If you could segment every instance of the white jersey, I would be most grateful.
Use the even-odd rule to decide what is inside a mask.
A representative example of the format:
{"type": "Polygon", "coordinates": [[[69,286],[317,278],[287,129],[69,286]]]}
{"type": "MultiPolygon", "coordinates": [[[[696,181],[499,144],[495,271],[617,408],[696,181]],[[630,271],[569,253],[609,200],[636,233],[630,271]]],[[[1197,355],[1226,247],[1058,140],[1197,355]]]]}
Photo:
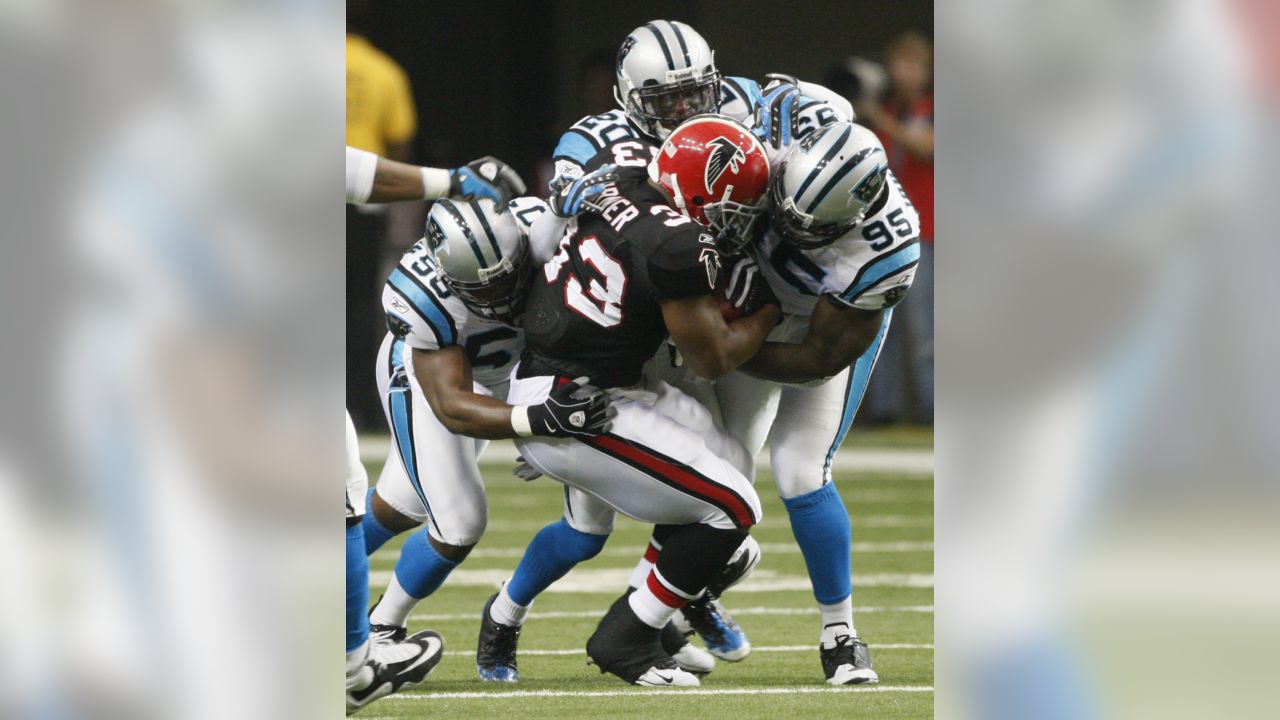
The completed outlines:
{"type": "MultiPolygon", "coordinates": [[[[420,240],[406,253],[388,279],[383,290],[383,304],[390,330],[409,347],[424,350],[435,350],[455,346],[463,348],[470,362],[474,380],[488,387],[504,386],[524,346],[523,332],[520,328],[473,313],[445,284],[433,257],[424,240],[420,240]]],[[[535,220],[549,209],[544,202],[535,198],[524,197],[513,200],[507,205],[522,231],[526,233],[535,220]]]]}
{"type": "Polygon", "coordinates": [[[878,310],[891,307],[901,300],[911,284],[920,255],[918,214],[890,171],[885,198],[878,208],[873,205],[863,223],[828,245],[812,249],[801,248],[783,239],[772,227],[758,244],[764,276],[780,302],[783,314],[810,317],[819,296],[830,296],[836,303],[865,310],[878,310]]]}
{"type": "MultiPolygon", "coordinates": [[[[721,107],[719,112],[749,127],[754,127],[758,117],[763,117],[766,123],[779,123],[781,141],[777,146],[764,142],[772,166],[789,146],[790,140],[798,140],[817,128],[839,120],[852,120],[847,102],[840,103],[834,93],[819,86],[801,82],[798,86],[783,80],[773,80],[763,88],[756,81],[739,77],[726,77],[721,80],[721,107]]],[[[652,144],[627,118],[624,110],[616,109],[607,112],[582,118],[563,134],[553,153],[555,176],[553,184],[564,179],[574,180],[581,176],[587,163],[602,150],[623,140],[636,139],[647,144],[652,144]]],[[[768,133],[769,128],[762,128],[758,134],[768,133]]]]}

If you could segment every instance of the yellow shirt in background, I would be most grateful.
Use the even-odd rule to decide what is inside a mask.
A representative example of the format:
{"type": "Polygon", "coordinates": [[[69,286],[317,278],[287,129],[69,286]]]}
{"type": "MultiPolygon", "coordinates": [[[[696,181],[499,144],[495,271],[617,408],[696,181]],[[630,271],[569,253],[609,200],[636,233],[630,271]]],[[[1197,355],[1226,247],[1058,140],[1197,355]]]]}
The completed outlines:
{"type": "Polygon", "coordinates": [[[415,135],[417,120],[409,82],[403,69],[393,60],[363,37],[348,34],[346,48],[346,144],[382,156],[387,155],[387,146],[407,142],[415,135]]]}

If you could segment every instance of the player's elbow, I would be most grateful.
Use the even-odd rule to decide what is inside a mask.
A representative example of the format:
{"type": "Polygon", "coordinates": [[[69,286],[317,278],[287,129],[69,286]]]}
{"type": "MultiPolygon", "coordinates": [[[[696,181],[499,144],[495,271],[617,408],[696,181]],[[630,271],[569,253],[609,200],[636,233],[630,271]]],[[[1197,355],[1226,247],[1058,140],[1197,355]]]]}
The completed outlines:
{"type": "Polygon", "coordinates": [[[450,394],[439,398],[431,404],[435,415],[442,425],[451,433],[458,435],[466,435],[471,428],[468,420],[467,403],[457,394],[450,394]]]}

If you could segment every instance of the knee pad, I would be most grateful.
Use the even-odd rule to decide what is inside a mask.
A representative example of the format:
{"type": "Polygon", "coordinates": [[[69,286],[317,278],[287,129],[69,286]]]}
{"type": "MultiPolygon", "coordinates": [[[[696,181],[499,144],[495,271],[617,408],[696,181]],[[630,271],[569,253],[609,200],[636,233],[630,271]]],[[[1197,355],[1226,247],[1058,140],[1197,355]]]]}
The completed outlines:
{"type": "Polygon", "coordinates": [[[761,559],[761,550],[758,543],[752,536],[748,535],[731,557],[725,568],[712,582],[708,584],[707,591],[712,596],[719,597],[727,590],[740,582],[749,576],[761,559]]]}

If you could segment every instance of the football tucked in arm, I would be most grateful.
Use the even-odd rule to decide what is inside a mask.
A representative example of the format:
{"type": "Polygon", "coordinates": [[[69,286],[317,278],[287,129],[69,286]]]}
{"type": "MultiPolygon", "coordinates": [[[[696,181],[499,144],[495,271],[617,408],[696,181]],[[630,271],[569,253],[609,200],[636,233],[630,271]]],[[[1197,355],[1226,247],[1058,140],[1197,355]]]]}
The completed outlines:
{"type": "Polygon", "coordinates": [[[743,254],[730,259],[719,273],[719,281],[713,294],[718,303],[724,322],[729,323],[742,317],[753,314],[766,304],[779,302],[768,286],[753,256],[743,254]]]}

